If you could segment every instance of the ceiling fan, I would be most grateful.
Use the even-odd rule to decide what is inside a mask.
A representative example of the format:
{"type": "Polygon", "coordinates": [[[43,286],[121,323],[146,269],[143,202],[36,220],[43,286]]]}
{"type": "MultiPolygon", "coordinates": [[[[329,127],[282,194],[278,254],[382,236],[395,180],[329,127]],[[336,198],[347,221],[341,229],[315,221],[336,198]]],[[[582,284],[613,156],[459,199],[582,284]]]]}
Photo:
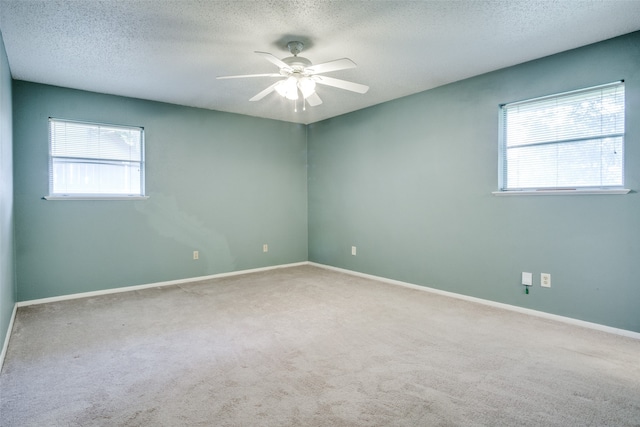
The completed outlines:
{"type": "Polygon", "coordinates": [[[279,67],[279,73],[254,74],[246,75],[221,76],[216,79],[250,78],[257,77],[280,77],[282,78],[253,97],[248,101],[258,101],[274,91],[280,95],[290,100],[297,101],[301,96],[303,101],[303,109],[307,102],[310,106],[316,106],[322,104],[322,100],[315,91],[317,84],[330,86],[363,94],[369,90],[368,86],[326,76],[319,74],[341,70],[355,68],[356,64],[348,58],[344,58],[313,65],[310,60],[297,55],[304,49],[304,43],[297,41],[292,41],[287,44],[289,51],[293,56],[280,59],[269,53],[256,51],[256,53],[279,67]]]}

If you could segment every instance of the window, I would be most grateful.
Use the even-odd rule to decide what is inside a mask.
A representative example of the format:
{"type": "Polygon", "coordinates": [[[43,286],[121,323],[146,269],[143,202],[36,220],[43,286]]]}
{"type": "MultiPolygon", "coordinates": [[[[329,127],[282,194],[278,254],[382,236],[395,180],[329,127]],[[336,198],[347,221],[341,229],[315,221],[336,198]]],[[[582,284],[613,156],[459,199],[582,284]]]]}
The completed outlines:
{"type": "Polygon", "coordinates": [[[73,198],[92,197],[98,198],[144,196],[144,130],[140,127],[130,127],[76,122],[49,118],[50,157],[49,174],[49,194],[52,198],[59,197],[73,198]]]}
{"type": "Polygon", "coordinates": [[[621,189],[624,185],[624,146],[625,104],[624,81],[606,85],[508,104],[501,106],[500,125],[501,130],[500,153],[500,191],[524,190],[610,190],[621,189]]]}

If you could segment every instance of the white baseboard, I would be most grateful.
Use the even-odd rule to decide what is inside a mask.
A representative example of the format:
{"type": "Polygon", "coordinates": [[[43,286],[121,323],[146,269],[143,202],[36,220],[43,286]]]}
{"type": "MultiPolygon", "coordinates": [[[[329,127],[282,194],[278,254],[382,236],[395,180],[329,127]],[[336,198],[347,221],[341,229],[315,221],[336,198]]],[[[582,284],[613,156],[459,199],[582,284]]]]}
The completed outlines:
{"type": "Polygon", "coordinates": [[[104,295],[118,293],[140,290],[150,288],[154,288],[194,282],[219,278],[228,277],[271,270],[305,265],[309,265],[307,261],[295,263],[286,264],[229,272],[197,277],[188,278],[148,284],[138,285],[107,289],[96,291],[84,292],[59,296],[18,302],[16,307],[21,307],[60,301],[104,295]]]}
{"type": "Polygon", "coordinates": [[[379,281],[390,284],[433,293],[454,298],[521,313],[552,320],[587,328],[623,336],[640,340],[640,333],[576,319],[535,310],[512,305],[479,298],[450,292],[428,287],[372,275],[313,262],[307,264],[314,266],[355,276],[379,281]]]}
{"type": "Polygon", "coordinates": [[[7,329],[6,334],[0,355],[0,373],[2,370],[11,335],[13,328],[14,321],[16,316],[18,306],[16,302],[13,308],[9,324],[7,329]]]}

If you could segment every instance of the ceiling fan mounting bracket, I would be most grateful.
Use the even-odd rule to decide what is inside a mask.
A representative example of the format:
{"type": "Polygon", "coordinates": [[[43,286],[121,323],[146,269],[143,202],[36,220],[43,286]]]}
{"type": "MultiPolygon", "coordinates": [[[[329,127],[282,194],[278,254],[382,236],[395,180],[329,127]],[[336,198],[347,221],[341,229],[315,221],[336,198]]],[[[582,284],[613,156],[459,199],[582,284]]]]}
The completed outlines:
{"type": "Polygon", "coordinates": [[[298,41],[291,41],[287,43],[287,47],[289,51],[292,55],[296,56],[304,49],[304,45],[302,42],[298,41]]]}

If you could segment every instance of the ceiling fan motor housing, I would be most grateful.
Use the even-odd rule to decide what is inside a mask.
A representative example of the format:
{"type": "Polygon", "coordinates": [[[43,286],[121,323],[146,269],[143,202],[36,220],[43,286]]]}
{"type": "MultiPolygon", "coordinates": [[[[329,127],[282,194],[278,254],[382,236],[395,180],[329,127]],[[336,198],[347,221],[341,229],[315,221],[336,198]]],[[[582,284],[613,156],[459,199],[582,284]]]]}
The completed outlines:
{"type": "Polygon", "coordinates": [[[311,60],[303,57],[293,56],[285,58],[281,59],[295,71],[300,72],[304,71],[304,68],[312,66],[311,60]]]}

